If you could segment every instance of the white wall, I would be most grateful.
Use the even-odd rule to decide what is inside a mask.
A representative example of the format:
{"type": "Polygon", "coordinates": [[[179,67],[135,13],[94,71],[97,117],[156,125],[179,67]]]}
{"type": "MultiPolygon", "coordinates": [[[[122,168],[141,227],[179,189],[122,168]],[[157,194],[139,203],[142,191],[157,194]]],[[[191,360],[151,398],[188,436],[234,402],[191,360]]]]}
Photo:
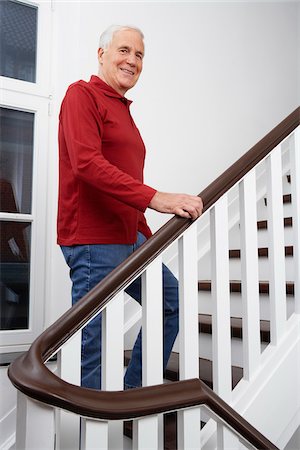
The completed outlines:
{"type": "Polygon", "coordinates": [[[8,449],[14,442],[14,436],[16,420],[16,402],[17,392],[16,390],[9,380],[7,376],[7,367],[0,367],[0,391],[1,395],[0,410],[0,449],[8,449]]]}
{"type": "MultiPolygon", "coordinates": [[[[51,258],[48,281],[49,286],[48,321],[52,321],[65,309],[70,287],[66,282],[67,272],[55,244],[56,186],[56,133],[58,108],[68,84],[80,78],[89,79],[90,75],[97,72],[97,45],[100,32],[113,23],[138,25],[145,33],[146,54],[143,73],[137,86],[127,93],[127,97],[133,99],[132,112],[142,134],[148,151],[145,175],[146,183],[165,191],[198,193],[300,104],[299,78],[299,2],[234,2],[230,3],[198,2],[68,2],[56,0],[54,4],[53,81],[54,107],[52,119],[52,138],[53,158],[50,166],[49,229],[49,254],[51,258]]],[[[147,217],[154,231],[169,218],[149,210],[147,217]]]]}

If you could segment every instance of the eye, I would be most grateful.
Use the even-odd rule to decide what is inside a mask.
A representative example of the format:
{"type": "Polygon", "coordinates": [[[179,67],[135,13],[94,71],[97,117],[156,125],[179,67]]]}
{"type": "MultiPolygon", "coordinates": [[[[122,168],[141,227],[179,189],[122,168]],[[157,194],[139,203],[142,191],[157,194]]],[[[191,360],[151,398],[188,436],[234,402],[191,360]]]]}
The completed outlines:
{"type": "Polygon", "coordinates": [[[120,48],[120,52],[123,54],[126,54],[128,50],[126,48],[122,48],[121,50],[120,48]]]}
{"type": "Polygon", "coordinates": [[[141,60],[143,59],[143,55],[139,53],[138,54],[137,52],[136,57],[141,60]]]}

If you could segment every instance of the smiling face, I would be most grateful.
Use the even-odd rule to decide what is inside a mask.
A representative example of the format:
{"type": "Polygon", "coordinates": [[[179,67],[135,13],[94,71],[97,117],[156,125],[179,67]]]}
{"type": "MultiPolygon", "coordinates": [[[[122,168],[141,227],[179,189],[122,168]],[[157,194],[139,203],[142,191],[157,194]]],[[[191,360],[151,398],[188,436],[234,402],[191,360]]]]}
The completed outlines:
{"type": "Polygon", "coordinates": [[[123,96],[131,88],[136,84],[142,70],[144,51],[144,46],[142,38],[138,31],[131,29],[124,29],[114,33],[112,40],[108,48],[106,49],[99,48],[98,53],[99,69],[98,73],[99,77],[123,96]]]}

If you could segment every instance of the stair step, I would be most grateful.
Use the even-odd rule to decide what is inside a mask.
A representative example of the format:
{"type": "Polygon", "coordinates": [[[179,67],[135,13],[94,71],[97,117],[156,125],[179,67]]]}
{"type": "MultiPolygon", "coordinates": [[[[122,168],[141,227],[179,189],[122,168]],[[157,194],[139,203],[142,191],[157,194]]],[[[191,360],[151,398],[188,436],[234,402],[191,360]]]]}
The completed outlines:
{"type": "MultiPolygon", "coordinates": [[[[284,194],[283,197],[283,203],[286,204],[290,204],[292,201],[291,194],[284,194]]],[[[267,198],[264,198],[264,201],[266,207],[267,205],[267,198]]]]}
{"type": "MultiPolygon", "coordinates": [[[[199,378],[206,384],[211,388],[213,388],[212,373],[212,361],[203,358],[199,358],[199,378]]],[[[175,352],[172,352],[166,369],[165,378],[171,381],[179,381],[179,353],[175,352]]],[[[242,379],[243,375],[243,368],[234,366],[232,366],[232,388],[234,388],[238,382],[242,379]]]]}
{"type": "MultiPolygon", "coordinates": [[[[165,373],[165,378],[170,381],[179,381],[179,353],[173,351],[170,356],[168,364],[165,373]]],[[[212,374],[212,361],[203,358],[199,358],[199,378],[207,385],[212,388],[213,387],[212,374]]],[[[232,368],[232,387],[233,389],[243,376],[243,368],[234,366],[232,368]]],[[[124,353],[124,365],[127,366],[130,360],[132,352],[131,350],[126,350],[124,353]]]]}
{"type": "MultiPolygon", "coordinates": [[[[242,289],[242,285],[241,281],[230,281],[230,292],[233,293],[241,293],[242,289]]],[[[200,280],[202,281],[198,281],[198,290],[201,291],[211,291],[211,281],[209,280],[200,280]]],[[[269,282],[267,281],[260,281],[259,284],[259,293],[262,294],[269,294],[269,282]]],[[[292,282],[286,282],[286,294],[289,295],[294,296],[294,283],[292,282]]]]}
{"type": "MultiPolygon", "coordinates": [[[[232,259],[238,259],[241,257],[241,253],[240,249],[231,249],[233,250],[229,250],[229,258],[232,259]]],[[[268,247],[258,248],[258,256],[261,257],[268,257],[268,247]]],[[[293,256],[293,246],[285,246],[285,255],[286,257],[291,256],[293,256]]]]}
{"type": "MultiPolygon", "coordinates": [[[[261,230],[263,229],[267,229],[268,227],[267,225],[268,221],[266,220],[262,220],[257,222],[257,229],[261,230]]],[[[288,218],[284,218],[284,227],[292,227],[292,217],[286,217],[288,218]]]]}
{"type": "MultiPolygon", "coordinates": [[[[199,314],[198,317],[199,328],[199,332],[208,334],[212,334],[212,316],[207,314],[199,314]]],[[[243,338],[242,333],[243,329],[242,328],[242,318],[234,317],[230,317],[231,325],[231,337],[241,339],[243,338]]],[[[265,320],[260,320],[260,328],[261,342],[270,343],[270,322],[265,320]]]]}

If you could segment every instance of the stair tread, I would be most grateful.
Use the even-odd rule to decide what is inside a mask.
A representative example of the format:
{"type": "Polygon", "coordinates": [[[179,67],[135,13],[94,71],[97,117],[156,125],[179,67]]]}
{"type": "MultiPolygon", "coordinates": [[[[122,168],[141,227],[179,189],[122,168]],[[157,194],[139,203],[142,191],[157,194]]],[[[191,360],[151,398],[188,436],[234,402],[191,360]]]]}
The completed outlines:
{"type": "MultiPolygon", "coordinates": [[[[241,293],[242,289],[242,284],[240,280],[231,280],[229,281],[230,285],[230,292],[234,292],[241,293]]],[[[201,291],[211,291],[211,281],[209,280],[199,280],[198,283],[198,290],[201,291]]],[[[259,293],[262,294],[269,294],[269,281],[259,281],[259,293]]],[[[286,294],[289,295],[293,296],[294,294],[294,282],[290,281],[286,281],[286,294]]]]}
{"type": "MultiPolygon", "coordinates": [[[[239,259],[241,256],[241,250],[239,249],[230,249],[229,252],[229,258],[232,259],[239,259]]],[[[268,257],[268,247],[260,247],[262,248],[258,248],[258,255],[260,258],[264,257],[268,257]]],[[[293,246],[285,246],[285,255],[286,257],[291,256],[293,256],[293,246]]]]}
{"type": "MultiPolygon", "coordinates": [[[[166,371],[165,372],[165,378],[170,381],[179,381],[179,353],[173,351],[170,356],[166,371]]],[[[199,358],[199,371],[200,379],[211,388],[213,387],[212,382],[212,361],[203,358],[199,358]]],[[[240,381],[243,376],[243,368],[235,366],[232,366],[232,387],[235,387],[238,382],[240,381]]],[[[125,350],[124,355],[124,365],[127,366],[131,357],[132,350],[125,350]]]]}
{"type": "MultiPolygon", "coordinates": [[[[292,197],[290,193],[288,194],[284,194],[282,199],[284,204],[288,204],[292,202],[292,197]]],[[[266,207],[267,205],[267,199],[265,196],[264,201],[266,207]]]]}
{"type": "MultiPolygon", "coordinates": [[[[261,230],[263,229],[267,229],[267,226],[268,220],[261,220],[257,222],[257,229],[261,230]]],[[[284,227],[292,227],[292,217],[287,217],[285,218],[284,219],[284,227]]]]}
{"type": "MultiPolygon", "coordinates": [[[[208,334],[212,334],[212,316],[209,314],[199,314],[198,316],[199,332],[208,334]]],[[[230,317],[231,325],[231,337],[234,338],[242,339],[243,336],[242,318],[236,317],[230,317]]],[[[268,343],[270,342],[270,322],[266,320],[260,320],[260,330],[261,342],[268,343]]]]}
{"type": "MultiPolygon", "coordinates": [[[[212,380],[212,361],[203,358],[199,358],[199,371],[200,379],[211,388],[213,387],[212,380]]],[[[178,381],[179,377],[179,353],[175,352],[172,352],[168,363],[165,376],[166,376],[166,379],[173,381],[178,381]]],[[[232,366],[232,388],[236,386],[236,384],[240,381],[243,376],[243,368],[235,366],[232,366]]]]}

